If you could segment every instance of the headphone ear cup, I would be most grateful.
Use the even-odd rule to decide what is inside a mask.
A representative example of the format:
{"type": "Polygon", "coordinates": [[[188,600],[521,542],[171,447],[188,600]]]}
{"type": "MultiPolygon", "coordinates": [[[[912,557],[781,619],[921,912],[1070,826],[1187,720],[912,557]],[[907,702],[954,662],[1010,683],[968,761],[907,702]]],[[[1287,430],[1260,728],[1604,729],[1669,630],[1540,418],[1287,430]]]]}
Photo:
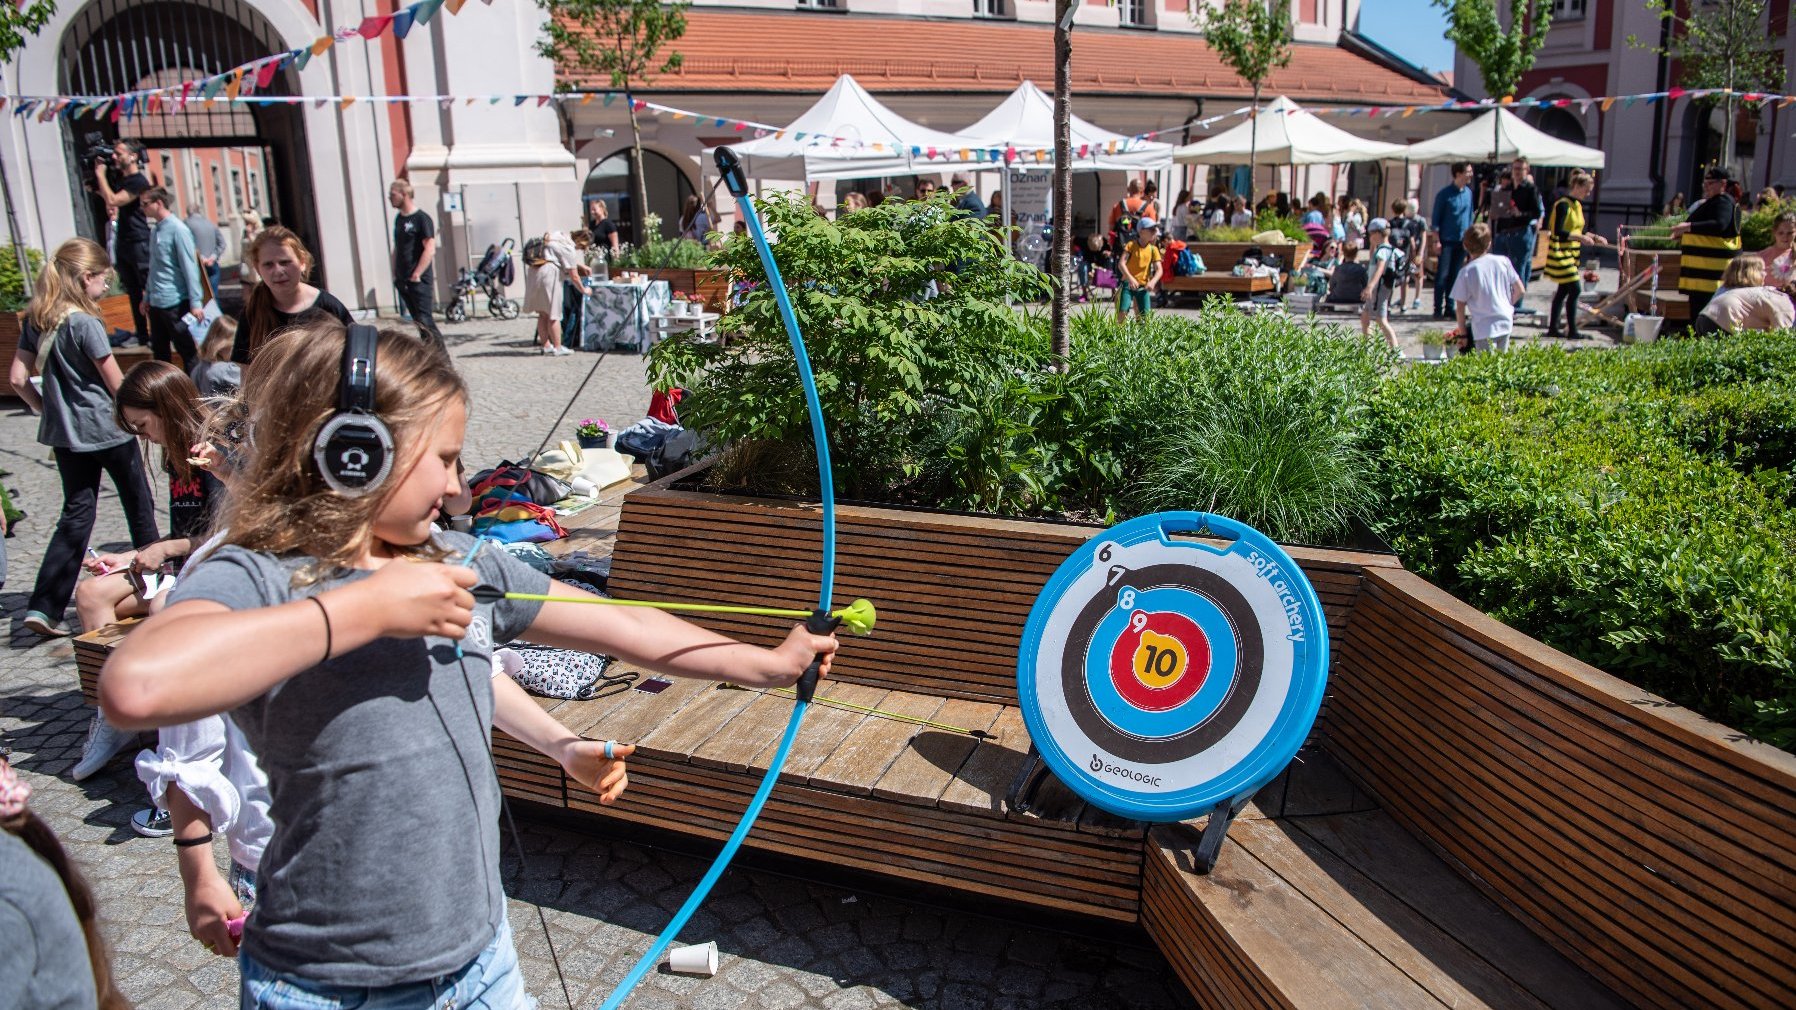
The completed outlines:
{"type": "Polygon", "coordinates": [[[321,476],[334,492],[345,497],[361,497],[378,490],[390,475],[394,454],[393,440],[387,426],[372,414],[339,414],[334,416],[321,427],[314,441],[313,460],[321,476]]]}

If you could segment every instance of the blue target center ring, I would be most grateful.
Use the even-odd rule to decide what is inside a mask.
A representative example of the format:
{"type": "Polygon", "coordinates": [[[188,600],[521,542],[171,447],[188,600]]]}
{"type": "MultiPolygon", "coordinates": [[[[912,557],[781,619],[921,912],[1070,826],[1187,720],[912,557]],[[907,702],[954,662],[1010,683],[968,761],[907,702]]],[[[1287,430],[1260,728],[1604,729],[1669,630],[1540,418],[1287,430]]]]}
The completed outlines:
{"type": "Polygon", "coordinates": [[[1030,612],[1019,654],[1019,698],[1029,733],[1050,769],[1083,799],[1120,816],[1158,822],[1182,820],[1208,812],[1222,801],[1245,798],[1283,770],[1308,735],[1324,694],[1329,650],[1323,611],[1306,577],[1284,551],[1258,531],[1224,517],[1172,511],[1121,523],[1080,548],[1054,573],[1030,612]],[[1179,534],[1199,534],[1222,542],[1193,539],[1179,534]]]}

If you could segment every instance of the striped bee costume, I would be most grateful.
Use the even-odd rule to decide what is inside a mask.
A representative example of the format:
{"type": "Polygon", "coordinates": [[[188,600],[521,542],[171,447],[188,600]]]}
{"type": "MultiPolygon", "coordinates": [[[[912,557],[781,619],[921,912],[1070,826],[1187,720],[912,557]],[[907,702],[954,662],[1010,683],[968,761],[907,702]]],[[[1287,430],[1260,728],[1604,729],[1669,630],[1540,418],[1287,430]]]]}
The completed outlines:
{"type": "Polygon", "coordinates": [[[1557,284],[1576,283],[1579,279],[1579,255],[1582,245],[1578,238],[1586,231],[1582,202],[1568,195],[1559,199],[1554,205],[1549,221],[1549,250],[1544,273],[1547,278],[1557,284]]]}
{"type": "Polygon", "coordinates": [[[1701,201],[1692,208],[1687,219],[1690,229],[1680,236],[1680,248],[1678,290],[1688,296],[1692,321],[1697,318],[1718,289],[1727,264],[1741,250],[1740,225],[1737,203],[1724,192],[1701,201]]]}

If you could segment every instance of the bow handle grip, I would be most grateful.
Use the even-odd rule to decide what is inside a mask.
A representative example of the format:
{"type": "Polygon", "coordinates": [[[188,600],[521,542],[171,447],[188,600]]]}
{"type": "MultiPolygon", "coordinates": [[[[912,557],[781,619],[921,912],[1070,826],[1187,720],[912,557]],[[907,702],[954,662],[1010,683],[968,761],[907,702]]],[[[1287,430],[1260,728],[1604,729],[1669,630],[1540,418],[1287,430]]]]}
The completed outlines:
{"type": "Polygon", "coordinates": [[[748,186],[741,165],[740,158],[732,148],[726,146],[714,149],[714,160],[725,185],[733,197],[739,199],[749,194],[748,186]]]}
{"type": "MultiPolygon", "coordinates": [[[[819,653],[806,668],[795,686],[795,691],[799,700],[808,704],[812,699],[820,676],[820,669],[823,656],[819,653]]],[[[818,608],[805,622],[805,628],[813,634],[826,635],[834,633],[841,623],[841,619],[818,608]]]]}

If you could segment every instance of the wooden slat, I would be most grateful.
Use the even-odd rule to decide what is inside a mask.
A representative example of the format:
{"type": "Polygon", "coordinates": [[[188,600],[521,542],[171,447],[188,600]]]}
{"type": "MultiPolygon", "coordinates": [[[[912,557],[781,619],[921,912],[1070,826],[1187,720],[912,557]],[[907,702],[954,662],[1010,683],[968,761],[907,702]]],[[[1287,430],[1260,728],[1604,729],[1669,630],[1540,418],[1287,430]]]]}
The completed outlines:
{"type": "MultiPolygon", "coordinates": [[[[918,725],[884,717],[865,719],[849,733],[810,777],[810,784],[834,791],[867,795],[920,729],[918,725]]],[[[893,692],[887,695],[880,708],[896,716],[923,719],[932,718],[942,706],[942,698],[893,692]]]]}
{"type": "MultiPolygon", "coordinates": [[[[934,805],[978,744],[977,738],[967,735],[926,729],[911,739],[906,748],[873,787],[873,796],[883,799],[934,805]]],[[[937,713],[936,721],[966,730],[988,731],[1002,710],[1002,706],[949,698],[937,713]]]]}
{"type": "Polygon", "coordinates": [[[1003,817],[1002,801],[1006,792],[1025,761],[1030,743],[1021,712],[1013,708],[1006,708],[992,726],[992,738],[981,741],[941,795],[938,806],[945,811],[1003,817]]]}
{"type": "Polygon", "coordinates": [[[1614,987],[1642,1005],[1738,1007],[1796,1005],[1796,926],[1787,912],[1796,902],[1796,760],[1752,743],[1503,627],[1404,572],[1371,571],[1340,649],[1330,704],[1329,745],[1403,824],[1468,871],[1487,893],[1614,987]]]}

